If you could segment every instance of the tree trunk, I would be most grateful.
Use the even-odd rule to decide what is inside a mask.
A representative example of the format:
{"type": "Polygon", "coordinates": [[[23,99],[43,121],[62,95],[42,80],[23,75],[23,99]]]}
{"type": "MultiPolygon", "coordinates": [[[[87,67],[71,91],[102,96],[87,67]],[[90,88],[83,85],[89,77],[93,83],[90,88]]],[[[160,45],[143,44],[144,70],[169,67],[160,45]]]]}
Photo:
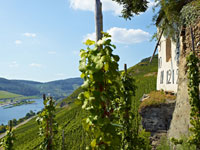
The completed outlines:
{"type": "Polygon", "coordinates": [[[100,39],[102,38],[102,33],[101,33],[103,30],[103,21],[102,8],[102,4],[100,0],[95,0],[95,23],[96,37],[96,42],[100,39]]]}

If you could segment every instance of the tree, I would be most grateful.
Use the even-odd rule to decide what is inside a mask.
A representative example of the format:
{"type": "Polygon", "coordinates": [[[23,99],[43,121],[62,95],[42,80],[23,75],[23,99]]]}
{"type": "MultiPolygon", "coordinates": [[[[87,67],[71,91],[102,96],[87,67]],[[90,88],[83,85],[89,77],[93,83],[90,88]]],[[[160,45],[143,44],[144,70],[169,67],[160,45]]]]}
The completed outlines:
{"type": "Polygon", "coordinates": [[[147,10],[148,6],[147,7],[148,1],[146,0],[112,0],[115,1],[121,5],[123,6],[122,15],[123,18],[127,19],[131,19],[131,16],[132,18],[134,14],[137,15],[142,12],[145,12],[147,10]]]}
{"type": "Polygon", "coordinates": [[[153,20],[158,27],[165,30],[164,35],[169,36],[174,40],[176,40],[179,36],[180,32],[183,27],[183,26],[188,27],[192,25],[196,19],[197,18],[199,17],[200,13],[200,1],[198,0],[175,0],[177,1],[171,0],[159,0],[157,6],[155,7],[159,7],[159,9],[158,13],[154,16],[153,20]]]}

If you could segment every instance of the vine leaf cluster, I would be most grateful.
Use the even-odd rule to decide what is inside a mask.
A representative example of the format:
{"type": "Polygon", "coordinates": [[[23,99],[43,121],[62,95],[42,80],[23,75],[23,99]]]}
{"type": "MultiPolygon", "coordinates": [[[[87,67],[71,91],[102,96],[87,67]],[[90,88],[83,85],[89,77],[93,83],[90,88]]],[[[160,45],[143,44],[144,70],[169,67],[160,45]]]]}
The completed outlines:
{"type": "Polygon", "coordinates": [[[116,132],[118,125],[117,119],[115,113],[117,110],[116,102],[120,100],[118,94],[120,91],[120,86],[117,79],[121,76],[118,70],[118,66],[119,56],[112,54],[113,49],[115,46],[111,44],[111,40],[106,38],[111,37],[107,34],[104,34],[104,37],[95,44],[95,41],[88,40],[84,43],[88,46],[86,50],[81,49],[80,54],[81,57],[79,69],[82,73],[81,76],[85,81],[82,87],[85,91],[80,94],[79,98],[83,103],[82,108],[89,112],[88,118],[84,118],[83,125],[85,129],[91,137],[92,141],[88,149],[119,149],[120,137],[116,132]],[[93,46],[93,48],[89,47],[93,46]]]}
{"type": "Polygon", "coordinates": [[[126,72],[120,73],[118,67],[119,56],[113,54],[113,49],[116,49],[115,45],[111,44],[110,34],[103,33],[103,38],[96,43],[94,41],[88,40],[84,43],[88,46],[86,50],[82,49],[80,52],[81,59],[80,62],[79,69],[82,73],[81,76],[84,80],[82,87],[85,91],[79,94],[78,99],[82,101],[82,108],[88,112],[88,117],[83,120],[83,125],[89,136],[91,140],[91,142],[87,149],[98,150],[129,149],[133,149],[135,145],[142,145],[141,139],[142,138],[137,138],[138,143],[133,139],[135,134],[138,137],[139,130],[139,126],[135,131],[133,127],[134,126],[133,121],[136,117],[131,107],[132,105],[132,98],[135,94],[135,89],[134,80],[128,76],[126,72]]]}
{"type": "Polygon", "coordinates": [[[38,116],[36,119],[36,120],[39,125],[39,134],[42,138],[42,143],[40,145],[40,149],[44,150],[44,149],[48,150],[52,150],[55,144],[55,142],[53,140],[55,135],[58,131],[58,125],[55,120],[55,101],[51,98],[53,97],[47,97],[47,99],[45,95],[43,95],[43,100],[44,106],[45,106],[43,110],[38,116]]]}
{"type": "Polygon", "coordinates": [[[190,122],[192,126],[190,129],[190,130],[192,133],[192,134],[189,139],[189,143],[191,143],[196,145],[199,150],[200,148],[200,107],[199,90],[199,85],[200,81],[199,77],[199,68],[198,63],[199,65],[199,60],[197,56],[196,56],[194,52],[192,52],[188,55],[187,59],[188,75],[189,84],[188,82],[188,91],[189,99],[191,107],[190,118],[190,122]]]}

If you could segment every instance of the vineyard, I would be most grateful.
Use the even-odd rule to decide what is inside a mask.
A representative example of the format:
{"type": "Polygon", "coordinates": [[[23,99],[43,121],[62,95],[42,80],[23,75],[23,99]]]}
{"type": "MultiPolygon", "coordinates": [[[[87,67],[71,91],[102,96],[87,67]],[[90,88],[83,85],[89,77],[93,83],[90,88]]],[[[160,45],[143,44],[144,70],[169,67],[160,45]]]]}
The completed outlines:
{"type": "MultiPolygon", "coordinates": [[[[86,112],[81,109],[81,105],[76,102],[78,94],[83,90],[77,89],[67,98],[62,101],[66,104],[71,103],[64,107],[56,109],[56,117],[55,119],[58,124],[58,132],[55,137],[57,145],[56,146],[58,150],[63,148],[72,150],[85,149],[86,145],[91,141],[86,137],[86,133],[83,129],[82,124],[82,119],[86,117],[86,112]],[[64,137],[64,142],[63,140],[64,137]]],[[[148,59],[142,61],[136,65],[128,69],[127,72],[135,78],[137,87],[135,99],[139,102],[140,99],[144,93],[148,93],[156,89],[156,81],[157,61],[157,57],[155,57],[150,65],[148,62],[148,59]]],[[[18,128],[14,131],[16,138],[15,143],[14,141],[14,146],[16,150],[26,150],[39,149],[39,146],[43,140],[38,136],[39,128],[34,118],[26,124],[18,128]]]]}

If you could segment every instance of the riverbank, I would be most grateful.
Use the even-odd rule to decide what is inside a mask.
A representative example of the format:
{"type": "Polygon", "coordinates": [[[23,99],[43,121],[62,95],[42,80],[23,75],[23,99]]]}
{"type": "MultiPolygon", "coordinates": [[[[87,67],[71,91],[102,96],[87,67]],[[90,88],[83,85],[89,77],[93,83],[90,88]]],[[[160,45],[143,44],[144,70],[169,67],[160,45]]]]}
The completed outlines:
{"type": "Polygon", "coordinates": [[[28,101],[33,99],[37,99],[40,97],[34,96],[20,96],[16,97],[6,98],[1,98],[0,101],[0,107],[3,107],[9,105],[13,105],[24,101],[28,101]]]}
{"type": "Polygon", "coordinates": [[[11,103],[7,105],[2,106],[4,107],[4,109],[12,108],[13,107],[20,106],[26,104],[32,104],[36,102],[34,101],[28,100],[24,100],[19,102],[18,101],[14,103],[11,103]],[[7,107],[6,108],[6,106],[7,106],[7,107]]]}

